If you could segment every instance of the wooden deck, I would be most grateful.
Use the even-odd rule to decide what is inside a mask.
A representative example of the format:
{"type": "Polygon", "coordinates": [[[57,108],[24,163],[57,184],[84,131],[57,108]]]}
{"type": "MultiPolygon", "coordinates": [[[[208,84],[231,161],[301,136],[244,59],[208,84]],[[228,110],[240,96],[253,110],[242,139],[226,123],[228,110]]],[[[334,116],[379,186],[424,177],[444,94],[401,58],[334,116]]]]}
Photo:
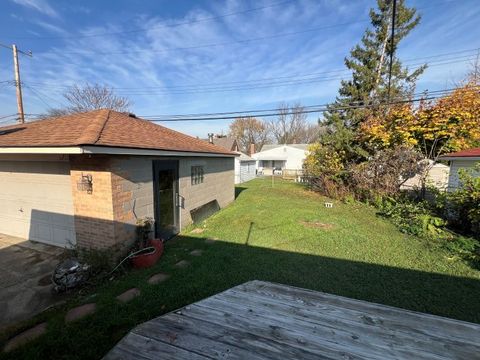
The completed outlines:
{"type": "Polygon", "coordinates": [[[107,359],[324,359],[480,359],[480,325],[435,316],[288,286],[258,281],[251,281],[140,325],[129,333],[106,355],[107,359]]]}

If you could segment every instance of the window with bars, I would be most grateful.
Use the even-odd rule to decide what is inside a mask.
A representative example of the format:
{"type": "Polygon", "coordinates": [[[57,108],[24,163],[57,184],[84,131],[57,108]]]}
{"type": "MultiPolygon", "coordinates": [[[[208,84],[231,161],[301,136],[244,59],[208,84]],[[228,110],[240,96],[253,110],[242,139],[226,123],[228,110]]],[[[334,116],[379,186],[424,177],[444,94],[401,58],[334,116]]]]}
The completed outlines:
{"type": "Polygon", "coordinates": [[[192,166],[191,169],[191,185],[195,185],[203,183],[204,179],[204,167],[202,166],[192,166]]]}

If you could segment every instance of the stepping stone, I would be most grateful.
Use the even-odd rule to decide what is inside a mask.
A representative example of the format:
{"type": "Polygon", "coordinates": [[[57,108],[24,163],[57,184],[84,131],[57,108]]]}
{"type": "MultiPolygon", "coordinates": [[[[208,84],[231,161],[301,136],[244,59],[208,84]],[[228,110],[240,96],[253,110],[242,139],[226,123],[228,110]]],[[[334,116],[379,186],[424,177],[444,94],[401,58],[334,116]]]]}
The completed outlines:
{"type": "Polygon", "coordinates": [[[47,328],[47,323],[43,322],[17,335],[8,341],[5,346],[3,350],[4,352],[8,352],[13,350],[39,337],[45,333],[47,328]]]}
{"type": "Polygon", "coordinates": [[[191,250],[190,255],[195,256],[201,256],[203,252],[204,251],[200,249],[196,249],[192,251],[191,250]]]}
{"type": "Polygon", "coordinates": [[[191,263],[186,260],[182,260],[178,262],[175,265],[175,267],[180,268],[184,268],[189,266],[190,264],[191,263]]]}
{"type": "Polygon", "coordinates": [[[204,229],[202,228],[196,228],[192,230],[191,233],[195,234],[199,234],[204,232],[204,229]]]}
{"type": "Polygon", "coordinates": [[[149,284],[153,285],[158,284],[166,280],[170,277],[170,275],[162,273],[158,273],[150,277],[147,281],[149,284]]]}
{"type": "Polygon", "coordinates": [[[208,238],[205,240],[206,245],[207,244],[214,244],[216,241],[216,239],[208,238]]]}
{"type": "Polygon", "coordinates": [[[96,310],[96,304],[94,303],[89,303],[74,308],[68,311],[65,317],[65,321],[68,323],[68,322],[72,322],[83,318],[94,313],[96,310]]]}
{"type": "Polygon", "coordinates": [[[123,303],[124,303],[128,302],[132,300],[136,297],[140,295],[141,291],[137,288],[132,288],[128,290],[116,297],[116,299],[123,303]]]}

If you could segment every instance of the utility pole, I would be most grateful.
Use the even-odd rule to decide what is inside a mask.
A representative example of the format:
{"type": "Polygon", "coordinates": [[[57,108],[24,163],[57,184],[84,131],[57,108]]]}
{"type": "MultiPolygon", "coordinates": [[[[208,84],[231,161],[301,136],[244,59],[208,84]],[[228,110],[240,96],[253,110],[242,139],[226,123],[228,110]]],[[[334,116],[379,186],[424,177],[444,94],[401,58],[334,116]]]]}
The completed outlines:
{"type": "Polygon", "coordinates": [[[23,106],[23,102],[21,84],[19,66],[18,56],[18,52],[17,48],[15,44],[12,45],[12,46],[14,62],[15,82],[16,89],[17,105],[18,113],[19,117],[19,121],[22,125],[25,121],[25,118],[23,106]]]}
{"type": "Polygon", "coordinates": [[[18,121],[23,124],[25,121],[25,116],[23,106],[22,90],[21,87],[20,71],[18,55],[19,52],[25,55],[32,57],[32,51],[25,52],[18,50],[16,45],[14,44],[11,46],[0,44],[2,47],[10,49],[13,51],[14,70],[15,78],[16,95],[17,101],[18,121]]]}
{"type": "Polygon", "coordinates": [[[396,0],[392,0],[392,16],[391,37],[391,46],[390,59],[389,66],[388,87],[388,101],[390,101],[391,87],[392,69],[394,56],[395,48],[395,44],[394,40],[395,34],[395,29],[396,7],[396,0]]]}

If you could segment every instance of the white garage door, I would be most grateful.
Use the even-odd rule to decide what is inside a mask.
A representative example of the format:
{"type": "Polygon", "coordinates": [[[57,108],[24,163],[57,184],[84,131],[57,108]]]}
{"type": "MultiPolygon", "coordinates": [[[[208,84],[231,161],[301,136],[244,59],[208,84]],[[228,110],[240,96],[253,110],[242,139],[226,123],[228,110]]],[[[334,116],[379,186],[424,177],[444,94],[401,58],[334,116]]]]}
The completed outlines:
{"type": "Polygon", "coordinates": [[[0,161],[0,233],[6,234],[49,244],[65,247],[71,247],[75,242],[75,238],[72,196],[68,162],[12,161],[0,161]]]}

